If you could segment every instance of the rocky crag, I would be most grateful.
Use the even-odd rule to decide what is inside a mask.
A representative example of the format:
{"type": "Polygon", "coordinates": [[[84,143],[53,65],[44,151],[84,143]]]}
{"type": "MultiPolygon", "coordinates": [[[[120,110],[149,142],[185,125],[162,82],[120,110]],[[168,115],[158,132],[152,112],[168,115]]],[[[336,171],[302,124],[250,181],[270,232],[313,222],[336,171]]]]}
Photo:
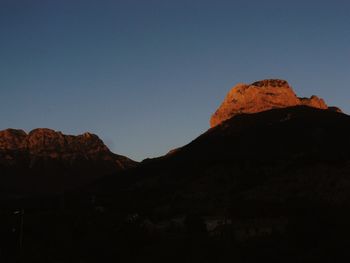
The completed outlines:
{"type": "Polygon", "coordinates": [[[255,113],[277,108],[285,108],[287,107],[303,105],[319,109],[330,110],[341,112],[341,110],[335,107],[328,107],[324,100],[316,96],[312,96],[309,98],[303,98],[297,97],[292,88],[286,80],[272,79],[267,79],[248,84],[239,84],[231,89],[220,106],[212,116],[210,120],[210,126],[214,127],[226,120],[243,113],[255,113]]]}
{"type": "Polygon", "coordinates": [[[76,136],[70,135],[65,135],[60,132],[45,128],[43,129],[37,129],[33,130],[27,134],[22,130],[8,129],[0,131],[0,152],[5,158],[0,159],[3,163],[9,165],[13,162],[16,162],[16,156],[20,155],[24,155],[31,161],[39,158],[46,159],[59,160],[65,162],[74,163],[74,160],[100,161],[101,160],[114,162],[117,169],[123,169],[133,165],[133,161],[123,156],[112,153],[98,136],[87,132],[81,135],[76,136]]]}
{"type": "Polygon", "coordinates": [[[35,129],[28,133],[28,134],[22,130],[10,129],[0,131],[0,171],[1,175],[0,180],[4,188],[2,192],[12,192],[12,189],[20,189],[20,192],[33,192],[35,193],[57,191],[62,191],[68,188],[78,187],[109,174],[115,173],[135,166],[137,163],[130,159],[124,156],[112,153],[98,136],[90,133],[86,133],[77,136],[69,135],[65,135],[60,132],[49,129],[35,129]]]}

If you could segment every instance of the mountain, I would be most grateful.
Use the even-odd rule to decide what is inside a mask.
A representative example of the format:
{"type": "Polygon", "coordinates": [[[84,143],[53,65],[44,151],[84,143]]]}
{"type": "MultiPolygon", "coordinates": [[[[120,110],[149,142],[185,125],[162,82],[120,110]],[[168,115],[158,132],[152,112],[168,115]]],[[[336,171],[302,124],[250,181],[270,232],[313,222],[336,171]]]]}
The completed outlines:
{"type": "MultiPolygon", "coordinates": [[[[190,211],[206,214],[224,213],[230,209],[234,203],[277,204],[282,208],[286,203],[295,205],[302,199],[304,205],[314,202],[324,205],[342,205],[350,199],[349,191],[344,190],[350,188],[350,182],[346,175],[350,173],[350,117],[336,108],[328,108],[323,101],[314,96],[309,99],[299,99],[285,81],[275,80],[263,80],[244,87],[247,92],[232,103],[235,108],[238,101],[245,101],[245,111],[260,111],[253,113],[236,112],[233,117],[222,121],[190,143],[162,157],[143,161],[137,168],[127,172],[127,176],[112,177],[101,180],[97,187],[99,192],[109,192],[115,195],[123,194],[118,199],[137,209],[157,211],[164,209],[170,213],[186,213],[190,211]],[[261,107],[248,108],[255,105],[251,101],[262,102],[261,107]],[[279,95],[266,95],[267,90],[279,95]],[[265,100],[266,96],[274,97],[274,100],[265,100]]],[[[227,97],[222,105],[230,107],[227,97]]],[[[239,93],[239,88],[230,93],[235,94],[239,93]]]]}
{"type": "Polygon", "coordinates": [[[49,189],[58,191],[69,188],[73,194],[57,194],[49,205],[42,205],[51,197],[43,196],[38,199],[29,199],[19,204],[15,202],[8,221],[2,220],[2,251],[6,251],[15,228],[25,218],[24,229],[24,246],[20,253],[25,262],[66,262],[71,261],[92,262],[110,261],[133,262],[236,262],[345,262],[344,257],[349,258],[347,246],[350,234],[350,117],[335,107],[329,107],[315,95],[309,99],[298,98],[286,82],[279,80],[265,80],[249,85],[240,92],[234,90],[230,99],[226,98],[216,119],[218,123],[188,144],[174,150],[162,157],[145,160],[136,166],[128,159],[112,154],[96,136],[89,134],[78,136],[66,136],[50,130],[36,130],[28,134],[22,131],[10,130],[2,132],[0,143],[2,151],[1,194],[12,182],[4,180],[4,172],[11,172],[6,179],[15,178],[14,185],[19,192],[19,185],[24,189],[38,192],[49,189]],[[119,162],[125,163],[134,169],[121,169],[119,162]],[[218,116],[226,109],[229,114],[218,116]]]}
{"type": "Polygon", "coordinates": [[[212,116],[210,122],[211,128],[230,118],[243,113],[255,113],[271,109],[288,107],[302,105],[322,109],[328,109],[337,111],[341,110],[335,107],[328,107],[324,101],[316,96],[311,96],[311,98],[301,98],[297,97],[292,88],[286,80],[272,79],[267,79],[265,80],[257,81],[249,85],[245,84],[239,84],[231,89],[220,106],[212,116]]]}
{"type": "MultiPolygon", "coordinates": [[[[136,259],[163,261],[172,252],[173,262],[180,262],[190,258],[189,262],[256,262],[260,260],[268,262],[341,262],[349,258],[346,247],[350,234],[350,136],[350,117],[336,108],[328,108],[321,99],[314,96],[309,99],[301,99],[293,95],[292,90],[286,85],[279,96],[281,103],[277,106],[276,101],[265,100],[267,95],[257,90],[260,86],[253,85],[256,92],[245,94],[245,101],[263,102],[260,109],[252,103],[247,109],[258,112],[238,112],[217,124],[185,146],[179,148],[162,157],[144,160],[139,166],[118,175],[101,178],[89,191],[94,194],[99,205],[133,216],[131,236],[136,240],[145,239],[144,243],[131,243],[138,247],[136,259]],[[286,106],[289,100],[291,106],[286,106]],[[158,251],[153,254],[148,251],[158,251]]],[[[277,93],[277,86],[271,90],[277,93]]],[[[123,245],[124,239],[118,241],[123,245]]]]}
{"type": "Polygon", "coordinates": [[[145,259],[166,258],[167,252],[163,255],[147,253],[151,247],[155,251],[171,251],[176,250],[174,262],[179,262],[193,254],[192,262],[256,262],[260,260],[268,262],[341,262],[345,258],[349,259],[346,247],[350,233],[350,176],[350,116],[337,111],[300,105],[271,109],[255,113],[243,113],[226,120],[212,128],[188,144],[163,157],[145,160],[137,168],[127,171],[122,175],[102,178],[90,191],[94,192],[102,206],[108,206],[126,214],[139,215],[146,220],[133,224],[146,231],[143,236],[147,241],[141,244],[136,257],[145,259]],[[150,231],[161,231],[159,236],[148,234],[150,231]],[[153,246],[147,242],[153,238],[157,240],[153,246]],[[184,218],[182,229],[177,222],[184,218]]]}
{"type": "Polygon", "coordinates": [[[0,164],[2,193],[11,192],[15,191],[19,193],[39,193],[55,191],[63,191],[74,187],[83,185],[97,178],[135,166],[135,162],[123,156],[112,153],[97,135],[86,133],[77,136],[65,135],[60,132],[49,129],[36,129],[26,134],[23,130],[7,129],[0,132],[0,164]]]}
{"type": "Polygon", "coordinates": [[[125,193],[137,209],[161,210],[162,207],[167,207],[167,211],[173,213],[187,213],[195,210],[204,214],[224,213],[234,203],[278,204],[282,206],[287,203],[303,200],[303,204],[312,203],[344,205],[350,200],[350,179],[348,175],[350,171],[350,117],[342,113],[322,110],[305,106],[296,106],[280,109],[275,109],[253,114],[243,114],[236,116],[209,130],[190,143],[171,154],[163,157],[144,161],[140,166],[130,172],[123,178],[115,177],[102,180],[100,187],[102,192],[108,191],[117,194],[119,190],[124,194],[123,202],[126,202],[125,193]]]}

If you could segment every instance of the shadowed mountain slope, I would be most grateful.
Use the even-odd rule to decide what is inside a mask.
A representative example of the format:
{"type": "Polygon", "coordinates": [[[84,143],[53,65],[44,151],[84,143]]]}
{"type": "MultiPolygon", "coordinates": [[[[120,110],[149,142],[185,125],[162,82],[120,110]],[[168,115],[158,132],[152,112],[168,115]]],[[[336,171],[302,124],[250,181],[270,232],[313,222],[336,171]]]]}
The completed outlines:
{"type": "Polygon", "coordinates": [[[136,209],[167,211],[173,213],[184,213],[196,210],[201,213],[223,213],[232,208],[233,204],[240,203],[269,204],[283,207],[287,204],[297,204],[301,199],[304,204],[318,203],[324,205],[342,205],[350,201],[350,117],[342,113],[322,110],[305,106],[297,106],[250,114],[243,114],[236,116],[209,130],[190,143],[171,154],[160,158],[145,161],[137,168],[129,172],[128,176],[107,178],[98,185],[98,190],[104,192],[109,191],[119,197],[123,196],[123,202],[136,209]]]}

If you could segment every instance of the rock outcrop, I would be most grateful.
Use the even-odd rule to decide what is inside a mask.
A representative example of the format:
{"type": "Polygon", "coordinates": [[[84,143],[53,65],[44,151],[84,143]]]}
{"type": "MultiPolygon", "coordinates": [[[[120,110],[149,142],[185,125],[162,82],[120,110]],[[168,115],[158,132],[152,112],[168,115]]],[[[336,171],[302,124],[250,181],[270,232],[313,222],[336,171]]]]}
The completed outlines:
{"type": "Polygon", "coordinates": [[[77,136],[69,135],[65,135],[60,132],[44,128],[43,128],[33,130],[27,134],[23,130],[7,129],[0,132],[0,164],[7,166],[17,162],[20,156],[28,161],[28,163],[33,163],[33,160],[43,159],[46,160],[58,160],[61,162],[73,165],[75,160],[83,160],[92,162],[107,161],[113,163],[116,169],[123,169],[134,165],[135,162],[123,156],[112,153],[98,136],[90,133],[86,133],[77,136]],[[6,162],[11,159],[10,163],[6,162]]]}
{"type": "Polygon", "coordinates": [[[214,127],[226,120],[242,113],[255,113],[277,108],[282,108],[301,105],[322,109],[327,109],[335,111],[340,111],[340,109],[333,107],[328,107],[324,101],[316,96],[312,96],[311,98],[301,98],[297,97],[292,88],[286,80],[272,79],[268,79],[255,82],[249,85],[245,84],[239,84],[232,88],[218,109],[212,116],[210,122],[210,126],[214,127]]]}

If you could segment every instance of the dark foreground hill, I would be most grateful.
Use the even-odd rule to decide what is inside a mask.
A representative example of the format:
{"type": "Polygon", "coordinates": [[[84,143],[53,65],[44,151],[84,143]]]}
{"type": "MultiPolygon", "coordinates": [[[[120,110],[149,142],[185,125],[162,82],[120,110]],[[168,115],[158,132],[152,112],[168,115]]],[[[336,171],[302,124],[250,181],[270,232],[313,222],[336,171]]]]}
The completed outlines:
{"type": "MultiPolygon", "coordinates": [[[[24,209],[1,214],[2,257],[10,262],[20,258],[22,262],[105,262],[109,261],[142,262],[256,262],[261,260],[268,262],[342,262],[347,256],[347,246],[350,234],[349,216],[350,164],[350,117],[342,113],[303,106],[298,106],[250,114],[238,115],[209,130],[189,144],[163,157],[142,162],[139,166],[111,176],[104,177],[87,188],[81,188],[74,197],[62,195],[60,206],[36,210],[24,209]]],[[[39,203],[35,200],[29,200],[32,206],[39,203]]]]}
{"type": "MultiPolygon", "coordinates": [[[[98,187],[99,191],[127,195],[132,205],[141,209],[161,210],[181,213],[197,211],[204,214],[225,213],[234,204],[242,202],[279,206],[282,210],[287,203],[292,204],[301,201],[303,205],[314,203],[322,205],[348,205],[350,200],[350,117],[341,113],[316,109],[304,106],[298,106],[272,110],[254,114],[243,114],[226,121],[220,125],[209,130],[189,144],[166,156],[156,159],[146,160],[137,168],[128,173],[128,176],[109,178],[101,181],[98,187]]],[[[124,196],[123,202],[127,202],[124,196]]]]}
{"type": "Polygon", "coordinates": [[[165,260],[168,254],[172,255],[174,262],[224,262],[231,260],[238,262],[255,262],[262,260],[269,262],[338,262],[347,256],[346,245],[350,236],[350,117],[342,113],[303,106],[292,107],[236,116],[211,129],[187,145],[163,157],[145,161],[138,167],[120,176],[110,177],[100,181],[93,189],[101,205],[133,216],[137,229],[142,229],[142,237],[154,237],[153,243],[146,242],[138,246],[137,258],[165,260]],[[154,255],[154,250],[160,251],[154,255]]]}

